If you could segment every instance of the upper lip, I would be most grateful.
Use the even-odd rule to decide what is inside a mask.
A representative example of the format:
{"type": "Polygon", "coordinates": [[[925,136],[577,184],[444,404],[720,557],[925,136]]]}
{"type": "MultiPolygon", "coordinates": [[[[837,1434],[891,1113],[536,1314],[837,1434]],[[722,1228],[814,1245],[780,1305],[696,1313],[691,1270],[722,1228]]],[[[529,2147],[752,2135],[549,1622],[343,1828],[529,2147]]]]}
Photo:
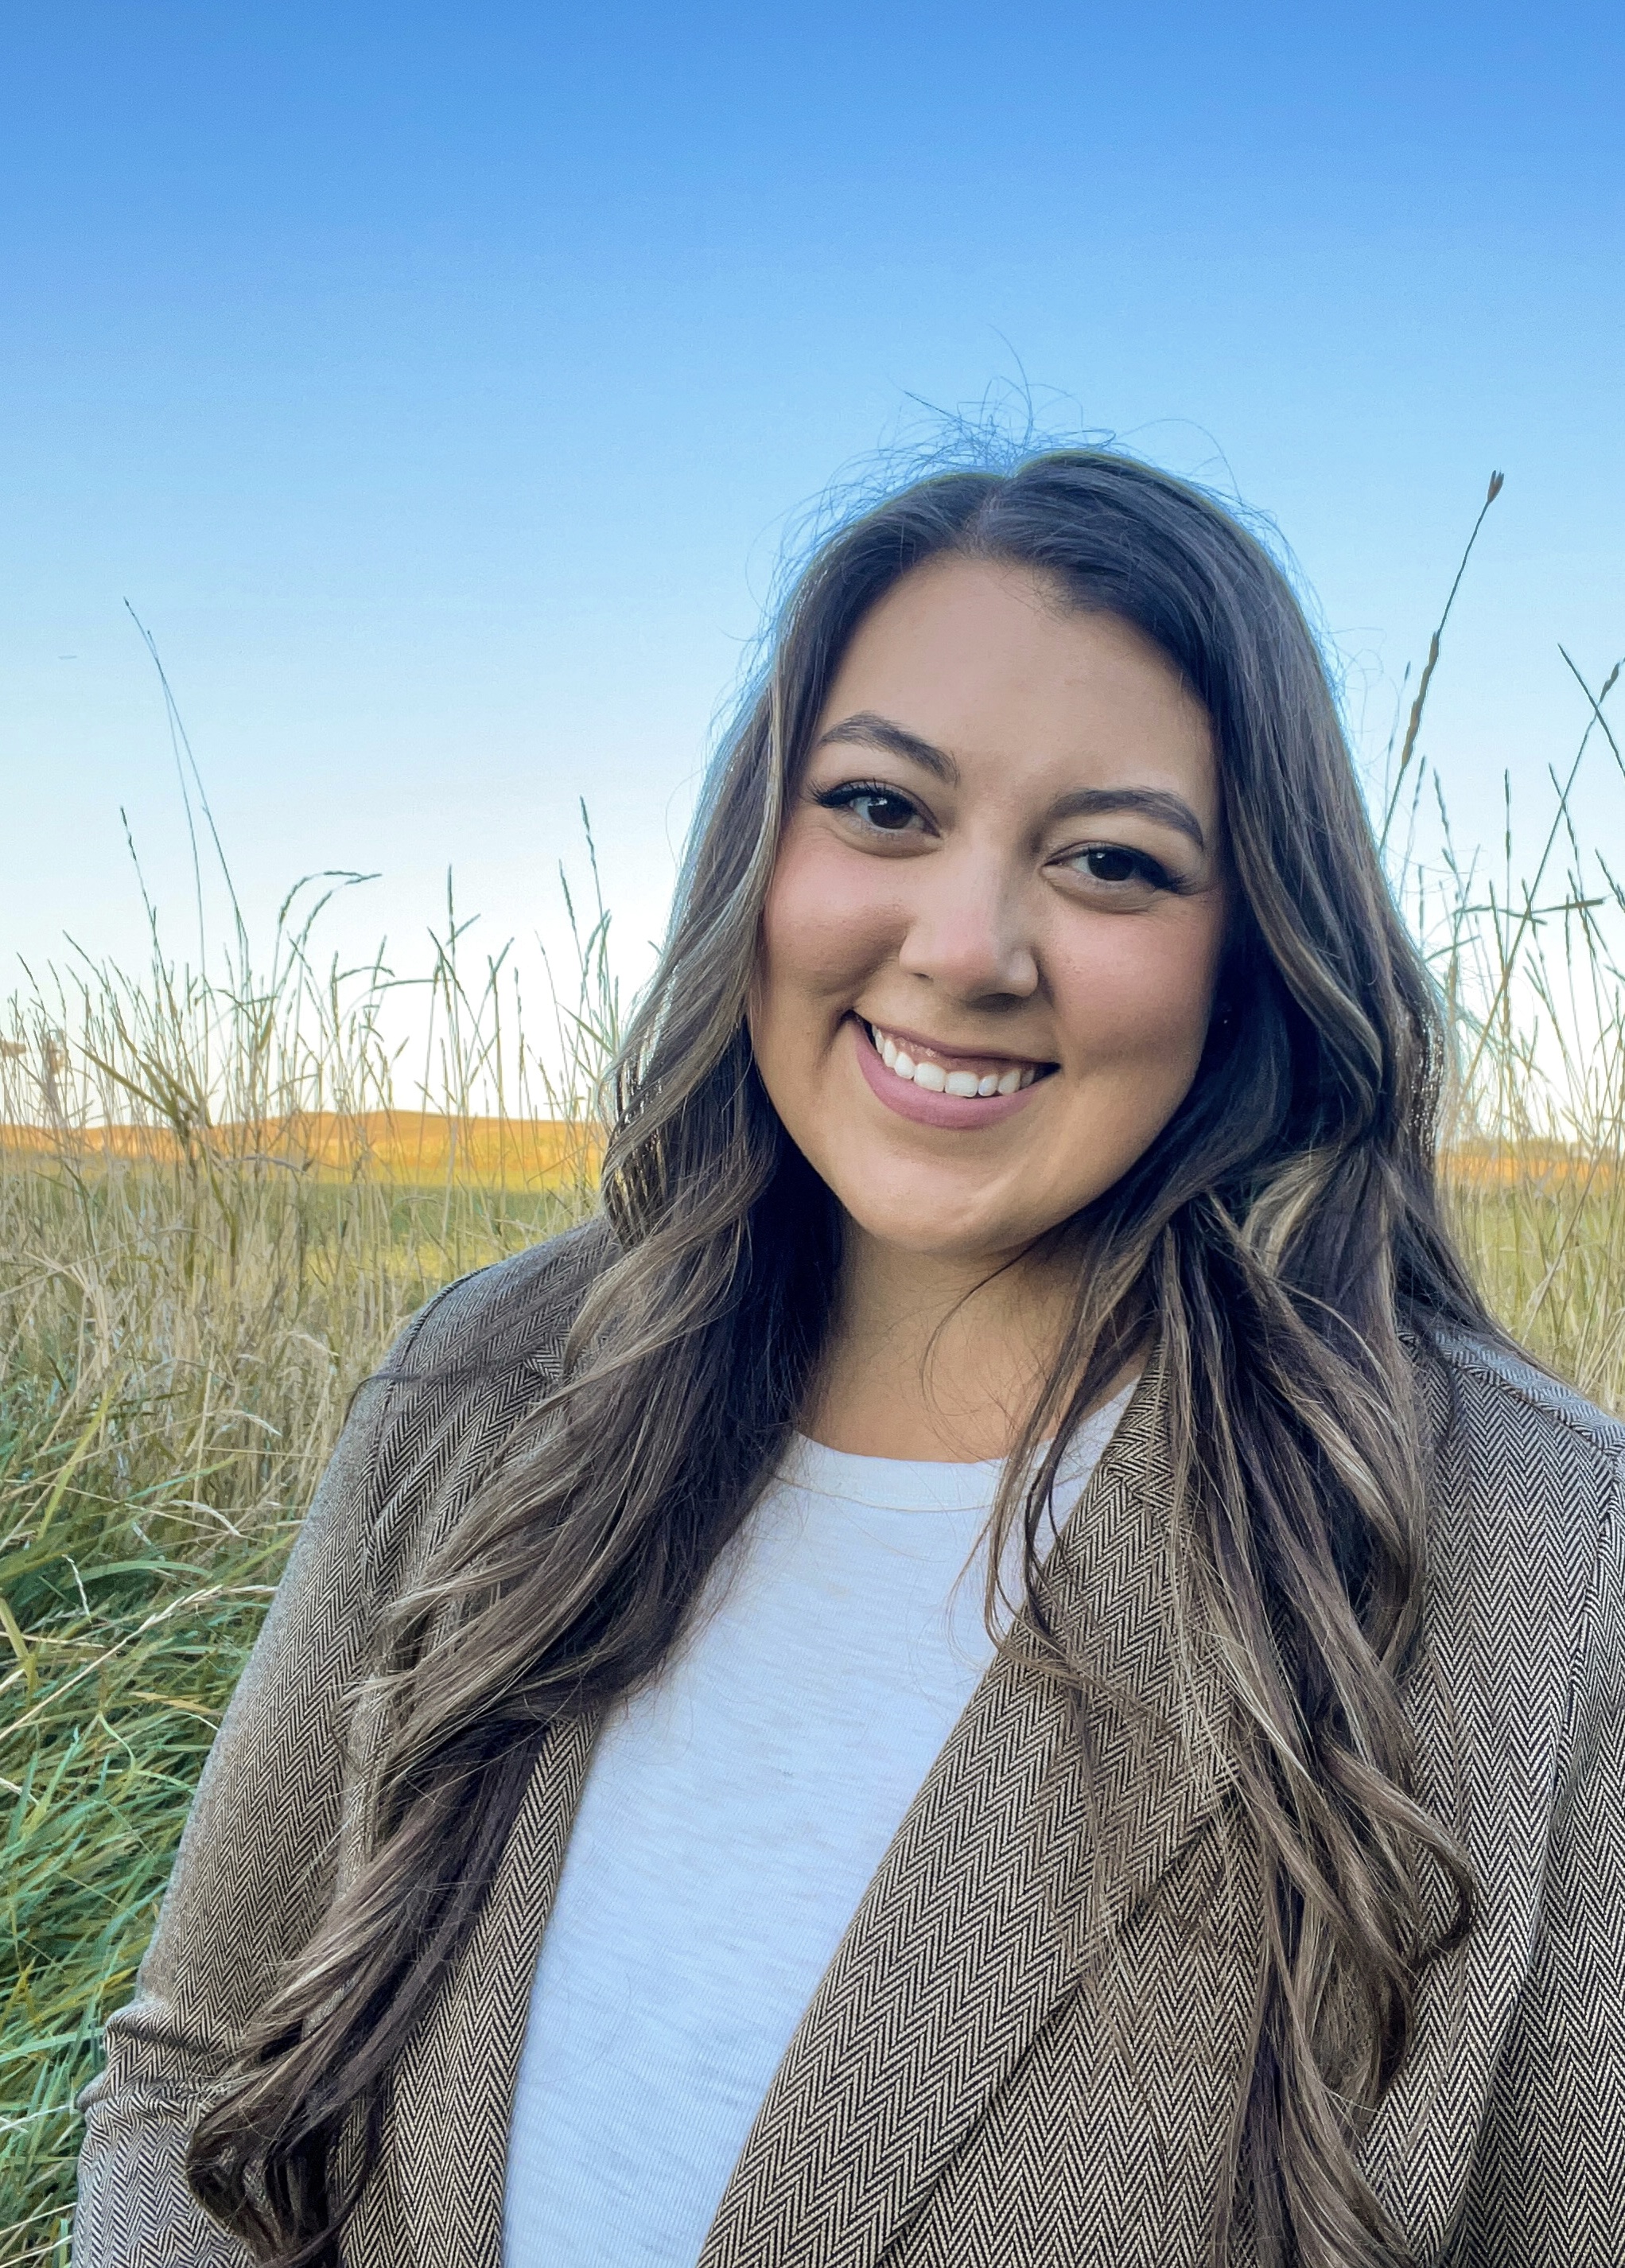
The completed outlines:
{"type": "Polygon", "coordinates": [[[1055,1059],[1033,1054],[1015,1054],[1007,1049],[994,1047],[952,1046],[930,1038],[880,1017],[861,1014],[861,1020],[870,1031],[879,1031],[911,1052],[918,1050],[930,1057],[947,1064],[1004,1062],[1013,1067],[1046,1067],[1055,1059]]]}

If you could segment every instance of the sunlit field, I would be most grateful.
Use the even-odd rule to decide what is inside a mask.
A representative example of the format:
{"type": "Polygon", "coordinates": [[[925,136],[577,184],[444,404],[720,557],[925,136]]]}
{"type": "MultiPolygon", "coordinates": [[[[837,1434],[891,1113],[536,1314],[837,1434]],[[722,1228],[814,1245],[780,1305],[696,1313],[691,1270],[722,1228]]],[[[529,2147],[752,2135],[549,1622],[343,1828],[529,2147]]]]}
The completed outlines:
{"type": "MultiPolygon", "coordinates": [[[[288,913],[260,961],[240,925],[209,966],[177,963],[158,941],[140,969],[86,968],[18,997],[0,1029],[0,1794],[7,1820],[0,1976],[0,2262],[65,2260],[78,2089],[95,2068],[99,2023],[129,1994],[193,1783],[350,1395],[407,1316],[442,1284],[567,1226],[591,1208],[599,1156],[599,1071],[620,1021],[603,917],[581,931],[577,967],[533,1034],[503,968],[466,971],[452,932],[421,983],[428,1020],[409,1067],[386,1045],[386,973],[336,974],[318,958],[320,924],[288,913]]],[[[1460,1063],[1447,1171],[1460,1233],[1496,1308],[1540,1358],[1604,1403],[1625,1409],[1625,1027],[1609,941],[1622,905],[1606,868],[1587,869],[1558,806],[1521,871],[1491,887],[1474,869],[1393,854],[1397,888],[1452,1009],[1460,1063]]],[[[1384,825],[1392,842],[1425,777],[1414,725],[1394,759],[1384,825]]],[[[1605,703],[1600,688],[1584,761],[1615,764],[1605,703]]]]}
{"type": "Polygon", "coordinates": [[[211,976],[175,967],[158,944],[139,974],[96,968],[16,1001],[0,1035],[0,1800],[7,1821],[0,1977],[0,2262],[64,2260],[79,2122],[72,2098],[95,2066],[99,2021],[128,1993],[191,1788],[350,1395],[408,1315],[442,1285],[567,1226],[591,1208],[599,1159],[597,1070],[615,1041],[617,1005],[602,917],[579,938],[575,990],[548,1005],[545,1074],[500,966],[466,974],[453,928],[415,987],[417,1041],[409,1073],[385,1033],[395,980],[380,967],[346,976],[318,965],[295,902],[260,967],[239,930],[211,976]]]}

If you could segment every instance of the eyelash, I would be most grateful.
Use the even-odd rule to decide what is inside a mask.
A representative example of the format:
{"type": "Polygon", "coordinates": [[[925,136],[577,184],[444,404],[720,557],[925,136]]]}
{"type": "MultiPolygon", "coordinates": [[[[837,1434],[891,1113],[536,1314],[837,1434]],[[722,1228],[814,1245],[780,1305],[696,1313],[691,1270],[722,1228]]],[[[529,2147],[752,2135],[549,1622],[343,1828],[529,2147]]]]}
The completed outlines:
{"type": "MultiPolygon", "coordinates": [[[[901,806],[914,816],[921,816],[918,807],[908,796],[886,782],[860,780],[849,782],[817,792],[813,799],[824,808],[854,810],[863,799],[883,800],[901,806]]],[[[874,831],[886,833],[903,831],[878,828],[874,831]]]]}
{"type": "Polygon", "coordinates": [[[1188,887],[1182,878],[1172,873],[1149,854],[1123,844],[1100,843],[1084,846],[1074,857],[1074,861],[1098,852],[1113,854],[1130,860],[1145,883],[1151,887],[1173,895],[1183,894],[1188,887]]]}
{"type": "MultiPolygon", "coordinates": [[[[915,817],[922,815],[911,798],[890,784],[874,780],[849,781],[815,792],[813,800],[822,807],[854,812],[864,799],[883,800],[901,806],[915,817]]],[[[1096,852],[1108,852],[1130,860],[1147,886],[1177,895],[1188,887],[1181,878],[1172,873],[1150,854],[1126,845],[1107,843],[1085,845],[1076,855],[1079,859],[1096,852]]],[[[901,835],[905,829],[882,828],[870,823],[876,833],[901,835]]]]}

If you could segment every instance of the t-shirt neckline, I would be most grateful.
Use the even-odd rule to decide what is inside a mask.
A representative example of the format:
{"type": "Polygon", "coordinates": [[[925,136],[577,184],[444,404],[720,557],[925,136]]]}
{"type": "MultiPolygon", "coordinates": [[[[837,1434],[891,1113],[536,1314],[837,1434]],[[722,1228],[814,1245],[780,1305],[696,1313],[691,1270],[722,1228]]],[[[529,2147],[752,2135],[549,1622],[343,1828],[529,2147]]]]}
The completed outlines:
{"type": "MultiPolygon", "coordinates": [[[[988,1511],[995,1499],[1005,1461],[998,1458],[967,1462],[885,1458],[839,1451],[797,1432],[792,1435],[776,1476],[782,1485],[799,1491],[883,1510],[931,1512],[988,1511]]],[[[1072,1443],[1061,1485],[1074,1467],[1092,1470],[1112,1437],[1137,1382],[1137,1377],[1085,1420],[1072,1443]]]]}

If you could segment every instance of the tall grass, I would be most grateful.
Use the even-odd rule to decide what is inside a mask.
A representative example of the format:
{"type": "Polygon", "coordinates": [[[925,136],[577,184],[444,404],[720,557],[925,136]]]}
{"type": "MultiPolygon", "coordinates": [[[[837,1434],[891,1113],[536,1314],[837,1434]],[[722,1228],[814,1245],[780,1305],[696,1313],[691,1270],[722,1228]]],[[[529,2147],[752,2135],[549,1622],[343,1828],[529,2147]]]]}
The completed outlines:
{"type": "MultiPolygon", "coordinates": [[[[538,1053],[504,961],[467,967],[467,932],[452,911],[416,985],[418,1053],[408,1062],[386,1039],[401,981],[381,964],[348,971],[318,961],[321,890],[290,899],[261,961],[234,911],[218,961],[178,964],[152,924],[150,958],[137,972],[80,964],[29,983],[0,1037],[0,1795],[7,1808],[0,1981],[0,2263],[65,2259],[79,2088],[94,2069],[99,2023],[128,1995],[196,1774],[350,1393],[409,1312],[442,1283],[577,1219],[592,1202],[600,1069],[620,1025],[602,902],[577,933],[577,967],[538,1053]]],[[[1415,850],[1434,789],[1418,737],[1438,639],[1382,799],[1398,889],[1452,1009],[1462,1062],[1449,1166],[1460,1234],[1499,1311],[1540,1357],[1604,1403],[1625,1408],[1625,1027],[1613,938],[1625,904],[1603,858],[1585,857],[1570,818],[1581,763],[1619,764],[1603,688],[1587,700],[1587,733],[1522,869],[1508,848],[1497,874],[1457,857],[1444,826],[1430,858],[1415,850]]]]}
{"type": "Polygon", "coordinates": [[[1444,631],[1478,535],[1503,483],[1493,475],[1430,646],[1384,810],[1383,837],[1397,894],[1439,982],[1456,1041],[1457,1076],[1445,1164],[1455,1228],[1493,1307],[1535,1356],[1604,1406],[1625,1410],[1625,986],[1618,946],[1625,927],[1625,889],[1602,847],[1583,843],[1575,802],[1587,766],[1602,766],[1616,809],[1625,803],[1625,762],[1607,711],[1621,674],[1618,660],[1594,691],[1565,651],[1584,722],[1567,762],[1549,770],[1550,804],[1533,822],[1515,814],[1509,784],[1498,873],[1487,855],[1459,856],[1442,792],[1419,752],[1419,729],[1444,631]],[[1432,858],[1417,854],[1419,810],[1430,798],[1435,809],[1432,858]],[[1410,826],[1397,844],[1394,835],[1408,787],[1410,826]]]}
{"type": "Polygon", "coordinates": [[[72,2098],[94,2068],[99,2023],[129,1993],[192,1786],[351,1392],[412,1310],[445,1282],[569,1225],[590,1206],[597,1168],[598,1069],[615,1041],[620,1011],[601,904],[577,939],[577,987],[551,1007],[546,1057],[538,1061],[502,960],[467,968],[466,929],[451,914],[415,992],[413,1063],[385,1040],[401,985],[382,964],[349,972],[314,958],[319,903],[295,896],[259,966],[238,921],[215,971],[175,965],[154,926],[143,969],[79,966],[15,999],[0,1049],[0,1814],[6,1824],[0,1872],[0,2262],[63,2258],[78,2122],[72,2098]]]}

